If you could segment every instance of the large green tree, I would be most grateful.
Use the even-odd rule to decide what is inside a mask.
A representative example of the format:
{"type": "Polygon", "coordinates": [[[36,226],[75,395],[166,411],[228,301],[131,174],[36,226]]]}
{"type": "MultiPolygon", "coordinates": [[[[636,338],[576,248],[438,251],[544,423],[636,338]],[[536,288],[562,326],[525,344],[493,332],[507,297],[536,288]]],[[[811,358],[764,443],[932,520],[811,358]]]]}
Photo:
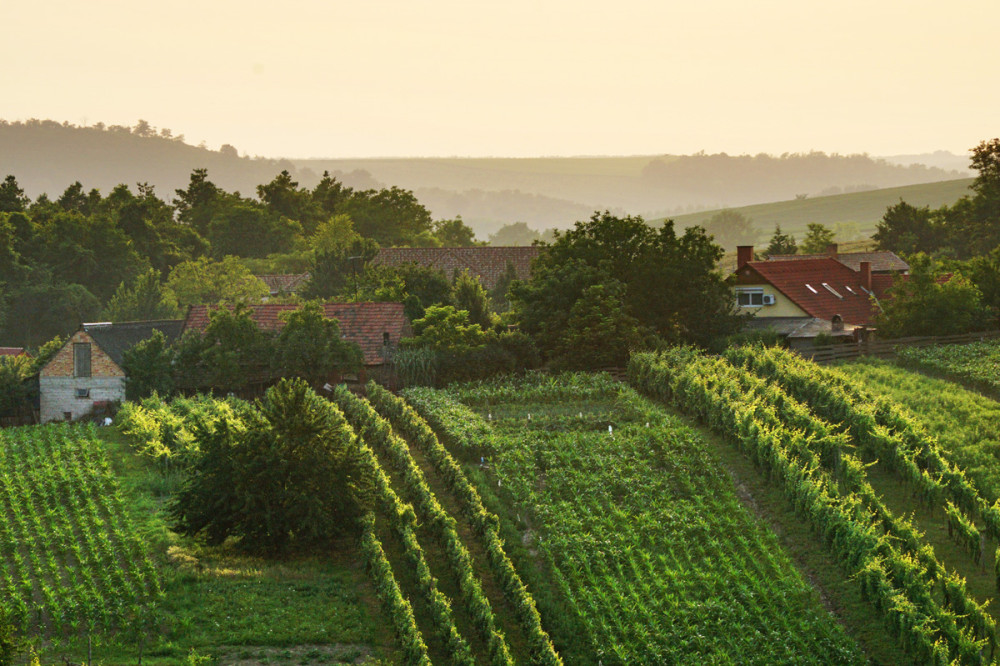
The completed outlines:
{"type": "Polygon", "coordinates": [[[880,337],[889,338],[912,336],[947,335],[983,330],[989,320],[989,310],[983,305],[979,289],[960,273],[943,274],[940,267],[929,256],[918,254],[910,259],[910,272],[906,279],[901,278],[896,281],[886,295],[879,300],[879,308],[874,321],[880,337]]]}
{"type": "Polygon", "coordinates": [[[105,318],[111,321],[119,322],[166,319],[178,318],[181,313],[174,294],[165,288],[157,271],[151,268],[130,283],[123,282],[109,301],[105,309],[105,318]]]}
{"type": "Polygon", "coordinates": [[[789,235],[782,232],[780,225],[776,225],[768,246],[764,252],[767,257],[785,255],[794,255],[797,251],[797,245],[794,236],[789,235]]]}
{"type": "Polygon", "coordinates": [[[19,185],[14,175],[7,175],[0,185],[0,213],[9,212],[24,212],[30,202],[30,198],[25,195],[24,191],[19,185]]]}
{"type": "Polygon", "coordinates": [[[707,220],[704,226],[707,233],[711,235],[715,241],[725,249],[733,249],[740,245],[753,245],[756,240],[758,233],[751,219],[739,211],[728,209],[722,209],[707,220]]]}
{"type": "Polygon", "coordinates": [[[176,495],[170,509],[177,529],[187,535],[204,535],[209,543],[216,544],[234,536],[245,549],[267,553],[281,553],[291,548],[328,547],[336,536],[351,531],[357,518],[374,505],[374,482],[362,456],[359,441],[339,410],[315,394],[302,379],[283,380],[267,391],[257,410],[247,412],[242,422],[222,413],[215,421],[196,423],[193,432],[201,452],[180,492],[176,495]]]}
{"type": "Polygon", "coordinates": [[[336,371],[344,372],[357,371],[363,360],[361,350],[356,344],[342,339],[339,322],[324,315],[321,303],[313,301],[307,303],[301,308],[285,312],[280,315],[285,324],[276,339],[272,368],[277,375],[285,377],[297,376],[303,378],[315,387],[322,385],[336,371]]]}
{"type": "Polygon", "coordinates": [[[235,257],[227,257],[217,262],[204,257],[180,264],[171,271],[166,284],[167,289],[180,305],[230,303],[249,303],[258,302],[269,293],[266,285],[256,277],[235,257]]]}
{"type": "Polygon", "coordinates": [[[800,247],[804,254],[822,254],[826,253],[827,249],[834,241],[834,232],[821,223],[809,223],[807,226],[807,232],[800,247]]]}
{"type": "Polygon", "coordinates": [[[577,223],[574,229],[558,235],[554,243],[535,261],[531,280],[512,284],[510,294],[523,330],[533,336],[543,352],[550,355],[559,349],[573,306],[590,286],[615,281],[624,285],[622,311],[636,318],[643,327],[668,341],[707,344],[714,338],[734,332],[741,324],[741,318],[735,314],[733,300],[726,280],[715,267],[723,252],[700,227],[691,227],[678,237],[671,221],[654,230],[640,217],[618,217],[606,212],[594,214],[589,221],[577,223]]]}

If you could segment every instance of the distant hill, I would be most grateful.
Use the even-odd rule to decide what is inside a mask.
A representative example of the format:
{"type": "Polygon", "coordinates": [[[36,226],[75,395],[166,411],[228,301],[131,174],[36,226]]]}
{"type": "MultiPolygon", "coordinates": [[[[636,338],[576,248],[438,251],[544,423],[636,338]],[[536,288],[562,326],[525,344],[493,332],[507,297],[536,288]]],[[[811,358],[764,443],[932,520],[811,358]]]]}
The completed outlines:
{"type": "MultiPolygon", "coordinates": [[[[210,181],[227,190],[253,196],[257,185],[269,182],[282,170],[288,170],[302,181],[318,182],[319,175],[300,171],[288,160],[241,157],[233,146],[225,145],[217,152],[185,143],[182,136],[174,137],[169,131],[138,125],[134,128],[101,125],[82,127],[48,121],[31,120],[24,123],[0,122],[0,178],[12,173],[27,194],[33,198],[44,192],[54,199],[75,181],[80,181],[86,189],[95,188],[106,194],[118,184],[124,183],[134,187],[137,182],[150,182],[161,197],[170,201],[174,189],[186,187],[191,171],[197,168],[208,168],[210,181]]],[[[373,182],[368,174],[346,174],[340,180],[353,180],[367,188],[373,182]]]]}
{"type": "Polygon", "coordinates": [[[957,155],[948,151],[941,150],[929,153],[883,156],[879,158],[890,163],[905,166],[913,164],[920,164],[925,166],[958,171],[965,175],[973,175],[974,173],[970,168],[970,158],[968,154],[957,155]]]}
{"type": "Polygon", "coordinates": [[[867,190],[954,179],[967,173],[916,164],[901,166],[864,155],[841,156],[813,153],[781,156],[738,156],[718,155],[528,158],[389,158],[318,160],[293,160],[297,167],[315,172],[363,170],[378,180],[421,192],[435,192],[438,198],[430,206],[435,215],[446,210],[448,216],[459,214],[475,228],[493,226],[498,220],[523,221],[538,229],[549,226],[564,228],[595,210],[605,209],[654,217],[788,199],[800,194],[811,196],[844,191],[867,190]]]}
{"type": "Polygon", "coordinates": [[[312,187],[325,170],[356,189],[395,185],[413,191],[437,219],[460,216],[484,238],[504,224],[522,221],[539,230],[550,227],[565,228],[599,210],[643,215],[649,218],[789,199],[801,194],[811,197],[837,192],[868,190],[956,179],[968,173],[920,164],[905,166],[865,155],[787,154],[781,156],[708,154],[610,157],[483,158],[282,159],[241,156],[236,148],[227,144],[217,151],[189,145],[181,137],[139,121],[135,127],[76,126],[52,121],[0,122],[0,178],[12,173],[29,195],[57,197],[75,180],[106,193],[120,183],[148,182],[168,201],[176,188],[186,187],[192,169],[207,168],[210,180],[225,189],[253,196],[256,186],[270,181],[282,170],[288,170],[303,187],[312,187]]]}
{"type": "MultiPolygon", "coordinates": [[[[792,234],[801,241],[809,223],[821,223],[839,232],[837,241],[851,241],[870,236],[875,232],[876,226],[888,207],[902,200],[916,206],[928,205],[934,208],[953,203],[961,197],[969,193],[972,177],[954,180],[813,198],[797,199],[732,208],[751,219],[759,234],[758,244],[766,244],[775,226],[780,225],[783,232],[792,234]]],[[[671,217],[679,228],[703,224],[719,210],[711,210],[671,217]]],[[[661,225],[663,219],[650,221],[661,225]]]]}

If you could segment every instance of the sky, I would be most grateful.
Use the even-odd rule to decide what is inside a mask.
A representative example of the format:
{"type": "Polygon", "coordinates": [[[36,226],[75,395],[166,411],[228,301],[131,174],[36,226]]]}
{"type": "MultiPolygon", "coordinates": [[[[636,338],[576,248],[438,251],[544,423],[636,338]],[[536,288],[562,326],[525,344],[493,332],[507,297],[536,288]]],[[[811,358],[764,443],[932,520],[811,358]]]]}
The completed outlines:
{"type": "Polygon", "coordinates": [[[959,154],[1000,132],[1000,38],[1000,3],[995,0],[822,2],[803,0],[592,1],[360,0],[239,0],[90,0],[0,0],[4,29],[0,45],[0,118],[134,125],[138,118],[215,149],[227,142],[244,154],[278,157],[629,155],[634,154],[834,152],[882,155],[948,150],[959,154]]]}

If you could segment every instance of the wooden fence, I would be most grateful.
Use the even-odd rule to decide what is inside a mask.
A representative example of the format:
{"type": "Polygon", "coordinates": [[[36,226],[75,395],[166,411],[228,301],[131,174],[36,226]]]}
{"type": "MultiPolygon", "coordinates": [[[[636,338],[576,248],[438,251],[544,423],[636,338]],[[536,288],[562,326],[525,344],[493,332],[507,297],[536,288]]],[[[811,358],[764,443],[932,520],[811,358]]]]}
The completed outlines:
{"type": "Polygon", "coordinates": [[[793,349],[797,353],[818,363],[824,364],[844,360],[850,360],[865,356],[884,358],[894,358],[898,348],[905,347],[915,348],[947,344],[966,344],[986,340],[1000,338],[1000,330],[945,336],[932,336],[901,338],[889,340],[872,340],[856,343],[848,343],[793,349]]]}

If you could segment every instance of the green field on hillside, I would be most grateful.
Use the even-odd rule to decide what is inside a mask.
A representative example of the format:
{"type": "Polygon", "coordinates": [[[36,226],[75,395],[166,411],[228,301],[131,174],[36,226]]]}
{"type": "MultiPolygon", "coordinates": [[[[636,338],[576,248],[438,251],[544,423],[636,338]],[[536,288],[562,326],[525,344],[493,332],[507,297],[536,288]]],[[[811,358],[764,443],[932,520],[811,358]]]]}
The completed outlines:
{"type": "Polygon", "coordinates": [[[729,477],[706,451],[700,435],[679,419],[603,375],[573,375],[555,379],[540,377],[459,387],[452,392],[414,391],[405,394],[426,415],[459,456],[470,461],[488,457],[488,466],[469,465],[480,489],[491,496],[514,527],[521,546],[519,570],[532,572],[545,619],[561,618],[553,627],[553,638],[568,663],[861,663],[860,650],[821,604],[815,590],[801,577],[773,536],[739,501],[729,477]]]}
{"type": "Polygon", "coordinates": [[[980,663],[987,654],[992,661],[998,639],[990,600],[996,584],[993,553],[1000,538],[1000,509],[986,500],[951,457],[899,404],[866,390],[836,371],[826,369],[782,349],[755,347],[729,349],[722,357],[708,357],[686,349],[633,355],[629,368],[630,380],[645,392],[678,405],[730,440],[767,475],[840,563],[845,576],[856,584],[889,635],[918,663],[980,663]]]}
{"type": "MultiPolygon", "coordinates": [[[[751,219],[760,235],[757,244],[765,245],[775,226],[780,225],[783,232],[792,234],[801,242],[809,223],[820,223],[832,228],[839,224],[852,224],[851,231],[868,237],[875,232],[877,223],[883,216],[887,208],[903,200],[915,206],[929,206],[933,208],[952,204],[961,197],[970,193],[969,187],[973,179],[968,178],[883,189],[746,206],[732,208],[751,219]]],[[[719,210],[711,210],[671,217],[678,228],[703,224],[719,210]]],[[[662,223],[661,219],[650,222],[658,225],[662,223]]],[[[856,240],[854,237],[837,240],[856,240]]]]}

